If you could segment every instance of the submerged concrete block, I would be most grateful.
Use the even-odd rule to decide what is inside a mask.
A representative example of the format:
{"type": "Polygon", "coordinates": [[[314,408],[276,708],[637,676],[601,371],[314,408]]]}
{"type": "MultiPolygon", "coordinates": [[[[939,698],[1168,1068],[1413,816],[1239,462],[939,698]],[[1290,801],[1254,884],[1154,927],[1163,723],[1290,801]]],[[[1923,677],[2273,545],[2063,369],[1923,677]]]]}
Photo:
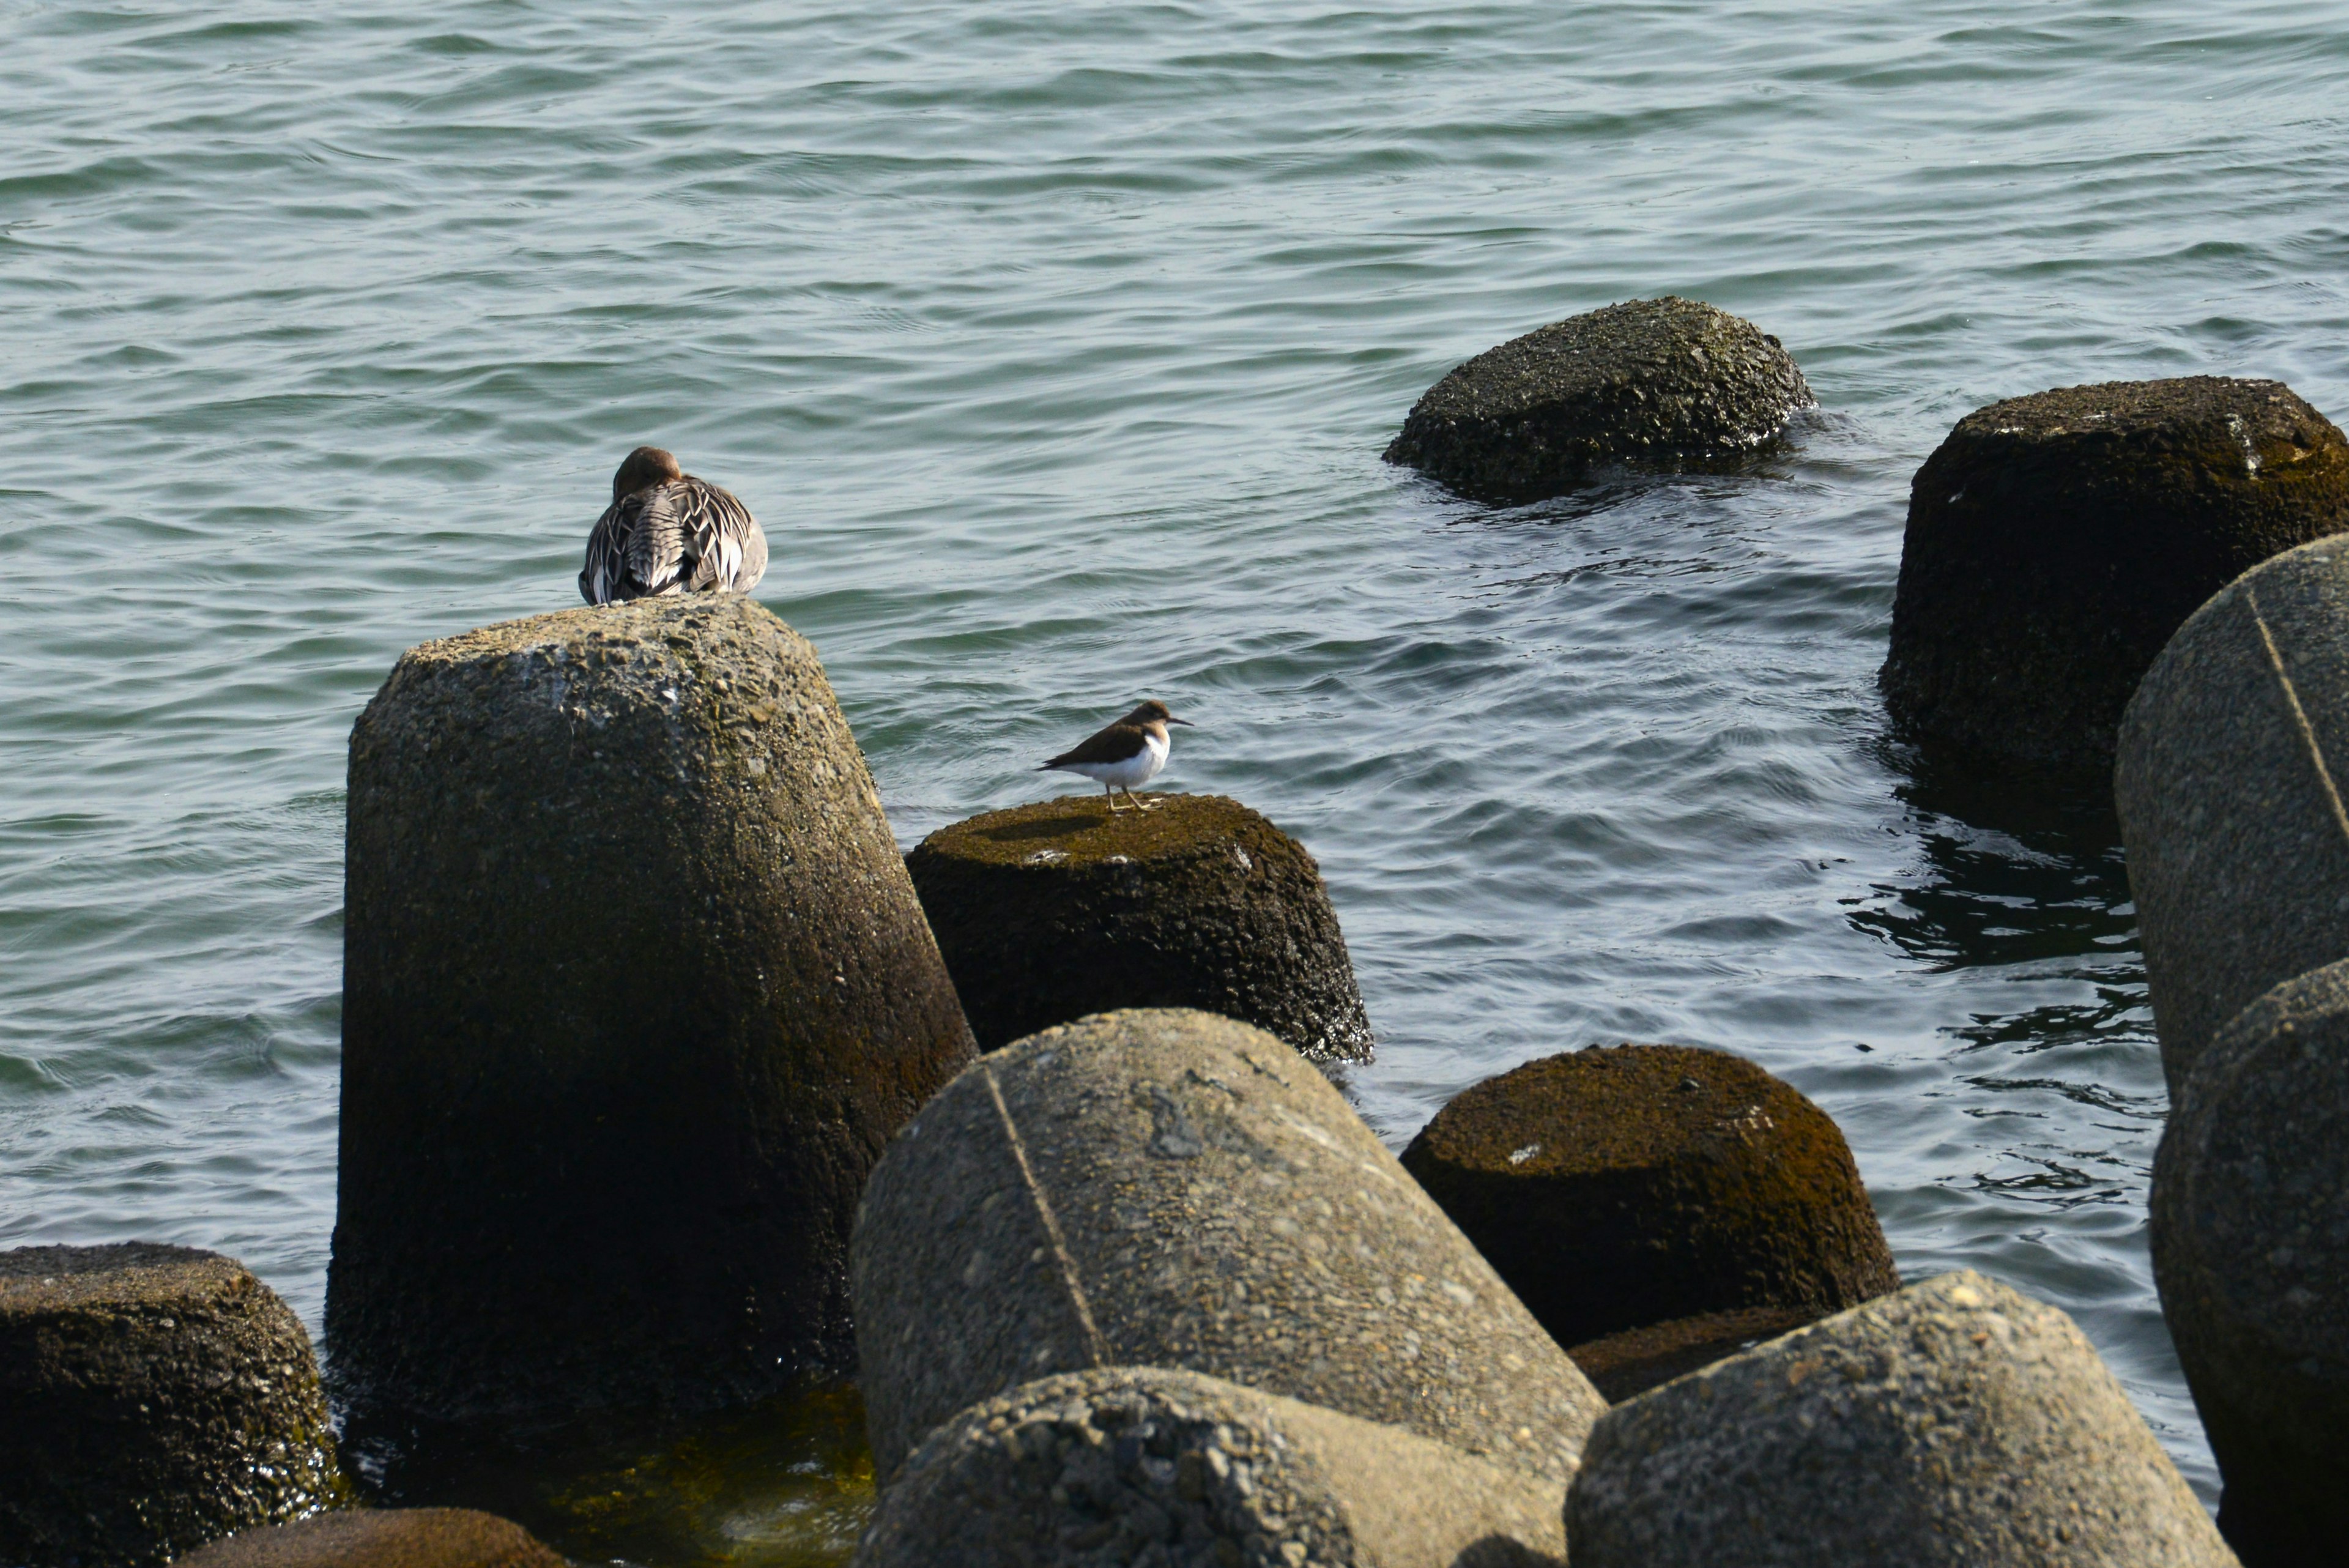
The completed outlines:
{"type": "Polygon", "coordinates": [[[1600,465],[1626,462],[1675,466],[1741,459],[1780,437],[1792,412],[1815,401],[1799,369],[1778,340],[1741,318],[1700,302],[1669,296],[1623,302],[1553,324],[1475,356],[1444,376],[1416,402],[1383,459],[1416,468],[1467,496],[1506,504],[1528,502],[1571,490],[1600,465]]]}
{"type": "Polygon", "coordinates": [[[1045,1031],[980,1060],[946,1088],[895,1141],[868,1186],[851,1260],[863,1386],[876,1464],[885,1479],[926,1433],[956,1411],[1047,1374],[1117,1364],[1194,1370],[1407,1429],[1506,1465],[1564,1480],[1604,1401],[1323,1077],[1268,1034],[1232,1021],[1185,1010],[1135,1010],[1045,1031]]]}
{"type": "Polygon", "coordinates": [[[2065,1314],[1967,1271],[1940,1276],[1758,1346],[1617,1406],[1597,1425],[1568,1497],[1568,1529],[1576,1568],[1829,1568],[1894,1563],[1932,1568],[2226,1568],[2234,1556],[2093,1348],[2065,1314]]]}
{"type": "Polygon", "coordinates": [[[1845,1138],[1832,1119],[1796,1090],[1749,1062],[1723,1052],[1684,1046],[1630,1044],[1587,1049],[1534,1061],[1464,1090],[1440,1110],[1406,1149],[1401,1159],[1560,1345],[1571,1345],[1645,1325],[1740,1308],[1785,1307],[1821,1316],[1899,1287],[1894,1262],[1845,1138]]]}
{"type": "Polygon", "coordinates": [[[2177,1092],[2155,1165],[2150,1211],[2153,1262],[2167,1320],[2225,1483],[2220,1523],[2246,1563],[2258,1567],[2338,1563],[2349,1536],[2349,960],[2304,973],[2272,989],[2220,1028],[2177,1092]]]}
{"type": "Polygon", "coordinates": [[[2108,766],[2125,704],[2164,644],[2201,602],[2240,573],[2280,552],[2349,528],[2349,443],[2331,422],[2278,381],[2193,377],[2061,389],[1992,404],[1962,419],[1914,477],[1882,690],[1894,722],[1921,740],[1977,753],[2068,768],[2108,766]]]}
{"type": "Polygon", "coordinates": [[[461,1508],[346,1510],[294,1522],[244,1532],[180,1560],[174,1568],[568,1568],[567,1560],[518,1525],[493,1515],[461,1508]]]}
{"type": "Polygon", "coordinates": [[[326,1311],[337,1378],[362,1402],[448,1418],[646,1401],[689,1405],[758,1395],[848,1355],[845,1249],[863,1179],[895,1130],[975,1048],[856,745],[810,644],[746,597],[695,595],[569,611],[489,628],[410,649],[357,723],[351,745],[339,1203],[326,1311]]]}
{"type": "Polygon", "coordinates": [[[1195,1374],[1155,1368],[1112,1367],[1042,1378],[955,1415],[929,1434],[882,1501],[854,1561],[857,1568],[1087,1568],[1112,1563],[1159,1568],[1292,1568],[1308,1563],[1348,1568],[1557,1568],[1566,1558],[1560,1482],[1477,1460],[1408,1432],[1195,1374]]]}
{"type": "Polygon", "coordinates": [[[2280,982],[2349,955],[2349,812],[2343,806],[2349,740],[2349,538],[2333,538],[2288,552],[2236,579],[2190,617],[2147,671],[2125,717],[2114,784],[2169,1092],[2179,1095],[2203,1046],[2219,1026],[2280,982]]]}
{"type": "Polygon", "coordinates": [[[0,1252],[0,1563],[40,1568],[158,1564],[234,1530],[297,1516],[334,1501],[342,1491],[326,1402],[308,1336],[288,1306],[234,1260],[206,1251],[149,1242],[88,1247],[41,1246],[0,1252]]]}
{"type": "Polygon", "coordinates": [[[1192,1006],[1259,1026],[1313,1060],[1367,1059],[1372,1037],[1340,929],[1317,865],[1302,846],[1255,811],[1222,796],[1151,795],[1152,811],[1112,813],[1100,797],[1064,797],[985,815],[934,832],[907,857],[907,865],[981,1049],[992,1051],[1039,1030],[1087,1015],[1128,1007],[1192,1006]]]}

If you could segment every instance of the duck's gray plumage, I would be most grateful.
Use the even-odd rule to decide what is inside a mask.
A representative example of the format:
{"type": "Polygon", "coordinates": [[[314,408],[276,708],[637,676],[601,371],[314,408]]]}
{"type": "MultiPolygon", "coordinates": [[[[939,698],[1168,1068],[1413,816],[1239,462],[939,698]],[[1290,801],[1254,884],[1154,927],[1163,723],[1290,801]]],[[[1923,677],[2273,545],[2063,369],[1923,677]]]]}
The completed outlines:
{"type": "MultiPolygon", "coordinates": [[[[730,493],[697,477],[675,472],[674,460],[659,452],[672,476],[618,494],[593,528],[578,583],[584,598],[594,605],[647,597],[699,591],[748,592],[762,578],[769,556],[763,533],[747,507],[730,493]]],[[[633,454],[615,480],[616,492],[625,483],[638,455],[633,454]]]]}

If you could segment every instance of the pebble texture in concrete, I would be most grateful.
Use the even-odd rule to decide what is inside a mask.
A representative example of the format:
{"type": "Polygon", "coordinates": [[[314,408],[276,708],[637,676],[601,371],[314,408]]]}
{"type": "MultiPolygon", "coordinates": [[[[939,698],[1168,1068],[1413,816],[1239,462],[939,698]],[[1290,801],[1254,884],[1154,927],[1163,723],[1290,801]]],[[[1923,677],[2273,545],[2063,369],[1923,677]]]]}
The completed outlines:
{"type": "Polygon", "coordinates": [[[1043,1378],[954,1416],[928,1437],[884,1498],[854,1561],[857,1568],[923,1568],[947,1561],[969,1568],[1557,1568],[1566,1559],[1558,1483],[1476,1460],[1402,1430],[1189,1372],[1118,1367],[1043,1378]]]}
{"type": "Polygon", "coordinates": [[[1101,797],[1064,797],[981,815],[936,831],[908,856],[907,865],[981,1049],[993,1050],[1040,1029],[1120,1007],[1191,1006],[1257,1024],[1313,1060],[1367,1059],[1372,1037],[1340,927],[1316,862],[1302,846],[1256,812],[1221,796],[1144,795],[1154,810],[1111,812],[1101,797]]]}
{"type": "Polygon", "coordinates": [[[1919,740],[2064,769],[2108,767],[2124,705],[2165,642],[2196,607],[2238,575],[2279,552],[2349,528],[2349,441],[2325,419],[2278,381],[2199,377],[2061,389],[1993,404],[1963,418],[1915,475],[1882,689],[1892,718],[1919,740]]]}
{"type": "Polygon", "coordinates": [[[160,1563],[233,1531],[310,1511],[341,1495],[326,1407],[308,1336],[288,1306],[235,1261],[210,1252],[150,1242],[91,1247],[32,1247],[0,1252],[0,1563],[53,1568],[123,1568],[160,1563]]]}
{"type": "Polygon", "coordinates": [[[2333,538],[2282,554],[2228,586],[2189,618],[2147,673],[2124,721],[2114,785],[2168,1087],[2178,1096],[2204,1044],[2221,1023],[2282,981],[2349,954],[2349,813],[2343,805],[2349,742],[2349,538],[2333,538]]]}
{"type": "Polygon", "coordinates": [[[1570,1345],[1639,1326],[1735,1308],[1783,1306],[1823,1315],[1899,1287],[1891,1256],[1845,1138],[1831,1118],[1797,1091],[1753,1064],[1723,1052],[1684,1046],[1630,1044],[1582,1050],[1537,1060],[1468,1088],[1446,1104],[1406,1148],[1402,1160],[1560,1345],[1570,1345]]]}
{"type": "Polygon", "coordinates": [[[1736,460],[1777,439],[1793,411],[1815,402],[1801,372],[1778,341],[1741,318],[1702,303],[1670,296],[1624,302],[1553,324],[1486,351],[1454,369],[1418,400],[1383,457],[1423,471],[1466,496],[1509,504],[1561,493],[1585,482],[1593,467],[1624,462],[1680,465],[1736,460]]]}
{"type": "Polygon", "coordinates": [[[1940,1276],[1764,1345],[1617,1406],[1597,1426],[1568,1498],[1567,1522],[1576,1568],[1794,1568],[1887,1563],[1949,1568],[2221,1568],[2236,1560],[2118,1385],[2067,1315],[1968,1271],[1940,1276]]]}
{"type": "Polygon", "coordinates": [[[490,1514],[461,1509],[347,1510],[241,1533],[180,1560],[175,1568],[568,1568],[567,1560],[515,1523],[490,1514]]]}
{"type": "Polygon", "coordinates": [[[765,1393],[803,1368],[847,1359],[846,1242],[864,1177],[894,1131],[975,1049],[864,763],[811,645],[750,599],[698,594],[574,610],[488,628],[409,650],[356,724],[350,755],[339,1206],[326,1308],[337,1379],[361,1403],[449,1418],[641,1401],[695,1404],[765,1393]]]}
{"type": "Polygon", "coordinates": [[[864,1393],[876,1464],[885,1479],[928,1430],[957,1410],[1049,1373],[1147,1364],[1197,1371],[1378,1421],[1563,1481],[1604,1401],[1323,1076],[1268,1034],[1233,1021],[1186,1010],[1135,1010],[1045,1031],[982,1059],[951,1084],[895,1141],[869,1184],[851,1260],[864,1393]]]}
{"type": "Polygon", "coordinates": [[[2168,1323],[2226,1484],[2220,1522],[2248,1564],[2339,1563],[2349,1529],[2349,960],[2285,981],[2221,1027],[2177,1095],[2155,1165],[2150,1214],[2154,1268],[2168,1323]]]}

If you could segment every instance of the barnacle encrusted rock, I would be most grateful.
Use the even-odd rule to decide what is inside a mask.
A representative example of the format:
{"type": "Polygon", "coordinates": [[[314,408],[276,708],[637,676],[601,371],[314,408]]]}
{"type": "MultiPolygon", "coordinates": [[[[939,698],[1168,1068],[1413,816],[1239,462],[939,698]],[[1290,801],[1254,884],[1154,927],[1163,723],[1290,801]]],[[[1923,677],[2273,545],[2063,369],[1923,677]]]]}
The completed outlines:
{"type": "Polygon", "coordinates": [[[863,1179],[895,1127],[974,1054],[971,1039],[861,755],[811,646],[759,605],[735,595],[696,595],[577,609],[488,628],[410,649],[357,722],[350,755],[339,1206],[326,1309],[336,1376],[360,1403],[450,1417],[647,1401],[690,1405],[758,1395],[849,1353],[845,1250],[863,1179]]]}
{"type": "Polygon", "coordinates": [[[1485,1463],[1402,1430],[1192,1373],[1123,1366],[1041,1378],[959,1413],[932,1432],[884,1497],[854,1561],[858,1568],[1100,1568],[1108,1564],[1253,1568],[1561,1568],[1566,1555],[1558,1483],[1485,1463]]]}
{"type": "Polygon", "coordinates": [[[0,1252],[0,1563],[53,1567],[144,1568],[245,1527],[298,1516],[338,1501],[343,1491],[325,1398],[308,1336],[288,1305],[234,1260],[195,1249],[136,1242],[88,1247],[37,1246],[0,1252]]]}
{"type": "Polygon", "coordinates": [[[2341,794],[2349,777],[2349,538],[2331,538],[2288,552],[2238,578],[2195,612],[2161,652],[2127,711],[2113,781],[2166,1075],[2172,1096],[2179,1095],[2203,1046],[2220,1024],[2279,983],[2349,953],[2349,827],[2341,794]]]}
{"type": "Polygon", "coordinates": [[[2165,1317],[2225,1483],[2220,1524],[2248,1563],[2302,1563],[2337,1560],[2349,1527],[2349,961],[2338,961],[2279,984],[2222,1026],[2174,1091],[2171,1112],[2155,1163],[2150,1207],[2152,1256],[2165,1317]]]}
{"type": "Polygon", "coordinates": [[[1957,751],[2067,769],[2108,767],[2123,709],[2158,652],[2201,603],[2241,573],[2280,552],[2349,528],[2349,441],[2328,421],[2279,381],[2205,377],[2064,388],[1992,404],[1963,418],[1914,476],[1882,691],[1894,722],[1921,741],[1957,751]]]}
{"type": "Polygon", "coordinates": [[[1063,797],[980,815],[934,832],[907,857],[907,866],[982,1051],[995,1049],[1042,1028],[1116,1008],[1185,1006],[1220,1013],[1264,1028],[1313,1060],[1367,1059],[1373,1040],[1337,918],[1313,857],[1259,814],[1225,796],[1143,795],[1154,809],[1112,813],[1100,797],[1063,797]]]}
{"type": "Polygon", "coordinates": [[[1916,1284],[1723,1361],[1615,1407],[1597,1425],[1568,1496],[1567,1524],[1576,1568],[1791,1568],[1898,1563],[1921,1568],[2232,1568],[2234,1556],[2116,1382],[2068,1316],[1968,1270],[1916,1284]]]}
{"type": "Polygon", "coordinates": [[[1571,490],[1604,463],[1704,464],[1741,459],[1777,440],[1793,412],[1815,401],[1801,372],[1778,340],[1735,316],[1699,302],[1669,296],[1624,302],[1556,323],[1484,352],[1450,371],[1420,399],[1383,457],[1419,469],[1465,495],[1503,504],[1528,502],[1571,490]]]}
{"type": "Polygon", "coordinates": [[[885,1479],[930,1428],[961,1408],[1039,1376],[1108,1365],[1149,1365],[1194,1370],[1404,1428],[1495,1462],[1563,1480],[1604,1401],[1322,1075],[1265,1032],[1200,1012],[1169,1009],[1121,1012],[1041,1032],[976,1062],[896,1137],[869,1183],[851,1258],[862,1383],[876,1466],[885,1479]]]}
{"type": "Polygon", "coordinates": [[[1563,1054],[1528,1063],[1456,1095],[1407,1147],[1402,1160],[1560,1345],[1575,1345],[1629,1329],[1731,1309],[1782,1306],[1821,1316],[1899,1287],[1894,1262],[1845,1138],[1831,1118],[1797,1091],[1754,1064],[1723,1052],[1683,1046],[1630,1044],[1563,1054]]]}

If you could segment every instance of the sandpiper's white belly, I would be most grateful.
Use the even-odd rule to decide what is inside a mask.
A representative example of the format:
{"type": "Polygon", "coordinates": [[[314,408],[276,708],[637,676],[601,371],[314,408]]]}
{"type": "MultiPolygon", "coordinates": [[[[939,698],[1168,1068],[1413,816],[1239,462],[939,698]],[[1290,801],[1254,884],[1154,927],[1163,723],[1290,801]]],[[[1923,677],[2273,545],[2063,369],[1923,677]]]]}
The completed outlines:
{"type": "Polygon", "coordinates": [[[1076,773],[1105,785],[1126,789],[1135,788],[1155,776],[1164,766],[1171,748],[1169,741],[1164,737],[1145,735],[1143,748],[1132,757],[1113,763],[1071,763],[1061,764],[1065,770],[1076,773]]]}

